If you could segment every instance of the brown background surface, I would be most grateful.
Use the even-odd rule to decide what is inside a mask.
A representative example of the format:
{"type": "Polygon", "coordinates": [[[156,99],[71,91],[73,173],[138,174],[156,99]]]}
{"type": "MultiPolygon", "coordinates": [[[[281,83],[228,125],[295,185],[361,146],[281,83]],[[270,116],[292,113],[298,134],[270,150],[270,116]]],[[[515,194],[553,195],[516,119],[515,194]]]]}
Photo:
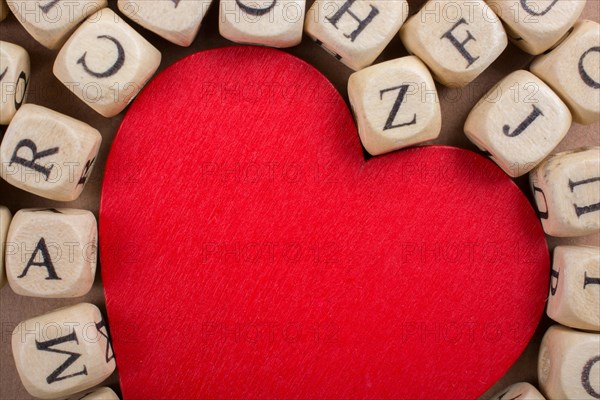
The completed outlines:
{"type": "MultiPolygon", "coordinates": [[[[40,198],[12,187],[0,180],[0,203],[9,207],[13,214],[21,208],[38,207],[71,207],[89,209],[97,214],[104,166],[111,144],[124,113],[110,119],[104,118],[86,106],[66,89],[52,74],[52,66],[57,52],[46,49],[32,39],[12,15],[0,24],[0,40],[16,43],[27,49],[31,57],[32,69],[28,102],[48,107],[86,122],[100,130],[103,136],[103,142],[97,164],[81,197],[72,203],[58,203],[40,198]]],[[[0,292],[0,399],[31,399],[20,383],[13,360],[10,344],[12,330],[22,320],[82,301],[92,302],[104,308],[102,285],[98,274],[93,290],[86,296],[76,299],[39,299],[17,296],[7,285],[0,292]]],[[[495,83],[512,71],[528,67],[532,57],[510,44],[501,57],[472,84],[461,90],[444,88],[438,84],[443,116],[442,135],[434,142],[475,150],[474,146],[465,138],[462,127],[469,111],[480,97],[495,83]]],[[[159,71],[187,55],[205,49],[227,46],[233,44],[220,36],[218,32],[218,9],[216,0],[207,15],[197,38],[189,48],[181,48],[136,25],[131,24],[162,52],[163,58],[159,71]]],[[[323,73],[347,100],[346,81],[352,72],[305,37],[301,45],[287,51],[309,62],[323,73]]],[[[551,322],[545,317],[532,341],[519,360],[495,386],[481,398],[486,399],[506,385],[520,381],[536,382],[536,359],[541,337],[551,322]]],[[[598,123],[586,127],[574,124],[566,138],[555,151],[562,151],[587,145],[600,145],[600,127],[598,123]]],[[[397,36],[386,49],[377,62],[408,55],[397,36]]],[[[600,236],[596,234],[588,237],[563,240],[548,238],[551,248],[560,243],[576,243],[600,245],[600,236]]],[[[582,18],[600,21],[600,0],[588,0],[582,18]]],[[[425,0],[409,0],[411,13],[417,12],[425,0]]],[[[106,383],[118,392],[118,377],[116,373],[106,383]]],[[[517,181],[525,191],[526,179],[522,178],[517,181]]],[[[116,1],[109,1],[110,7],[116,10],[116,1]]],[[[0,127],[0,135],[4,135],[5,127],[0,127]]]]}

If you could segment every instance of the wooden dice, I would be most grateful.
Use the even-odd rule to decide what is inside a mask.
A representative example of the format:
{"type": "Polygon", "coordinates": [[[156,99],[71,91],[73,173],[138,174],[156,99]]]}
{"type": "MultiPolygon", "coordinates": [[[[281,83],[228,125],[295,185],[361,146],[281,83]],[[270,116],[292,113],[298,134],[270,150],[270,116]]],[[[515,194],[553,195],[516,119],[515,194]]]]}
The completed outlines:
{"type": "Polygon", "coordinates": [[[8,209],[4,206],[0,206],[0,289],[4,286],[6,282],[5,273],[5,259],[4,261],[5,256],[6,240],[9,227],[12,215],[8,209]]]}
{"type": "Polygon", "coordinates": [[[540,218],[544,229],[547,234],[558,237],[564,237],[581,236],[598,232],[600,228],[600,147],[592,147],[557,154],[550,157],[541,164],[530,174],[530,182],[540,218]]]}
{"type": "Polygon", "coordinates": [[[441,129],[441,112],[435,84],[427,68],[417,57],[410,56],[374,65],[355,73],[349,78],[348,89],[349,98],[357,120],[359,134],[364,147],[372,155],[378,155],[405,147],[437,138],[441,129]]]}
{"type": "Polygon", "coordinates": [[[25,101],[27,94],[30,77],[30,59],[26,50],[20,46],[0,40],[0,124],[5,125],[11,121],[17,111],[25,101]]]}
{"type": "Polygon", "coordinates": [[[61,309],[23,322],[16,327],[12,335],[12,349],[18,373],[25,388],[32,396],[43,399],[55,399],[71,395],[93,387],[102,382],[111,375],[116,366],[109,337],[107,325],[99,309],[92,304],[82,303],[77,305],[61,309]]]}
{"type": "Polygon", "coordinates": [[[138,24],[175,44],[182,46],[190,46],[195,38],[199,30],[202,21],[213,0],[118,0],[118,9],[126,16],[138,24]]]}
{"type": "Polygon", "coordinates": [[[105,8],[87,19],[75,32],[60,51],[54,64],[53,72],[60,81],[89,106],[105,117],[112,117],[122,111],[150,78],[159,66],[161,58],[160,52],[111,10],[105,8]]]}
{"type": "Polygon", "coordinates": [[[52,0],[48,1],[30,0],[8,0],[8,3],[16,18],[33,38],[44,46],[51,49],[55,49],[61,46],[67,38],[73,31],[86,17],[107,6],[107,0],[88,0],[68,1],[52,0]]]}
{"type": "Polygon", "coordinates": [[[219,31],[223,37],[235,42],[261,45],[280,48],[290,47],[301,44],[305,12],[305,0],[270,0],[262,3],[245,0],[220,0],[219,31]]]}
{"type": "Polygon", "coordinates": [[[486,94],[476,105],[467,118],[464,129],[468,138],[481,149],[489,153],[492,159],[510,176],[517,177],[527,173],[547,157],[566,135],[571,125],[572,119],[568,108],[558,96],[543,82],[528,71],[520,70],[507,76],[486,94]]]}
{"type": "MultiPolygon", "coordinates": [[[[600,26],[597,22],[589,21],[579,21],[575,26],[571,34],[558,46],[550,52],[535,59],[531,65],[530,70],[543,80],[561,96],[572,112],[574,121],[583,124],[592,124],[600,119],[600,26]]],[[[580,3],[578,0],[571,3],[580,3]]]]}
{"type": "Polygon", "coordinates": [[[343,63],[354,70],[359,70],[372,64],[398,31],[408,16],[408,4],[406,0],[316,0],[307,13],[305,24],[305,32],[319,44],[331,53],[343,63]]]}
{"type": "Polygon", "coordinates": [[[9,283],[14,292],[23,296],[58,298],[77,297],[88,293],[94,281],[97,262],[97,223],[94,215],[90,211],[71,209],[24,209],[16,213],[12,221],[8,234],[6,256],[6,271],[9,283]]]}
{"type": "Polygon", "coordinates": [[[520,382],[512,385],[504,389],[492,397],[492,400],[545,400],[544,396],[532,385],[528,383],[524,382],[520,382]]]}
{"type": "Polygon", "coordinates": [[[550,290],[547,309],[548,316],[560,324],[579,329],[600,331],[600,248],[596,247],[566,246],[555,247],[550,290]]]}
{"type": "Polygon", "coordinates": [[[511,42],[529,54],[539,55],[558,43],[575,23],[585,7],[586,0],[563,1],[549,1],[487,0],[488,4],[503,21],[511,42]]]}
{"type": "Polygon", "coordinates": [[[558,325],[554,325],[548,329],[542,340],[538,363],[538,377],[541,391],[549,399],[575,399],[580,400],[600,398],[600,334],[582,332],[558,325]]]}
{"type": "Polygon", "coordinates": [[[90,174],[101,143],[101,135],[97,130],[82,122],[46,108],[26,103],[17,113],[5,133],[0,149],[0,176],[12,185],[40,196],[59,201],[71,201],[79,197],[90,174]]]}
{"type": "Polygon", "coordinates": [[[410,18],[402,27],[400,33],[401,40],[409,52],[419,57],[431,69],[436,80],[447,86],[460,87],[467,85],[483,72],[492,62],[496,60],[507,46],[507,36],[499,19],[483,0],[461,0],[449,2],[442,0],[429,0],[418,13],[410,18]]]}
{"type": "Polygon", "coordinates": [[[86,395],[79,400],[119,400],[119,397],[116,395],[114,391],[107,387],[103,387],[98,389],[93,392],[86,395]]]}

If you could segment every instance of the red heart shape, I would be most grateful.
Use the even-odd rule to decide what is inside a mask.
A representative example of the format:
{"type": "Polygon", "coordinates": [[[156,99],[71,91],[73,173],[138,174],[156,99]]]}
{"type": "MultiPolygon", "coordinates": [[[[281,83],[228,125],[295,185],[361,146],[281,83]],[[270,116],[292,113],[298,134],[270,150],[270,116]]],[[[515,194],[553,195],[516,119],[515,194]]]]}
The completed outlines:
{"type": "Polygon", "coordinates": [[[214,50],[193,55],[169,68],[148,85],[125,117],[108,159],[101,206],[101,244],[103,280],[124,398],[128,399],[255,398],[475,398],[496,381],[518,357],[533,333],[543,311],[548,285],[548,252],[541,226],[524,195],[493,163],[471,152],[447,147],[418,148],[364,161],[352,118],[340,96],[319,72],[296,58],[275,50],[246,47],[214,50]]]}

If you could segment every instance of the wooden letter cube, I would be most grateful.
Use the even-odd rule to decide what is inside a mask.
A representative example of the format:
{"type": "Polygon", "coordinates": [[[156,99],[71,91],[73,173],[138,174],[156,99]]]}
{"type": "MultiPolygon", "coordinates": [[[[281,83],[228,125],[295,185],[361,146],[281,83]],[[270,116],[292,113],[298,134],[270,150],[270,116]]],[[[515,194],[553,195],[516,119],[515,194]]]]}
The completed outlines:
{"type": "Polygon", "coordinates": [[[18,211],[12,221],[8,235],[6,257],[6,271],[9,283],[13,291],[20,295],[36,297],[63,298],[83,296],[90,291],[94,281],[97,262],[97,224],[94,216],[90,211],[71,209],[27,209],[18,211]]]}
{"type": "Polygon", "coordinates": [[[550,52],[535,59],[531,65],[530,70],[543,80],[561,96],[572,112],[574,121],[583,124],[591,124],[600,120],[600,26],[597,22],[589,21],[580,21],[575,26],[571,34],[558,46],[550,52]]]}
{"type": "Polygon", "coordinates": [[[28,53],[24,48],[8,42],[0,41],[0,125],[7,125],[12,119],[17,111],[26,100],[30,77],[30,59],[28,53]]]}
{"type": "Polygon", "coordinates": [[[96,386],[111,375],[116,365],[109,337],[108,328],[99,309],[93,304],[81,303],[77,305],[61,309],[23,322],[15,328],[12,338],[12,350],[19,375],[25,388],[32,396],[43,399],[56,399],[74,394],[96,386]]]}
{"type": "Polygon", "coordinates": [[[213,0],[118,0],[118,6],[119,10],[130,19],[147,29],[153,32],[175,44],[187,47],[193,42],[199,30],[202,21],[213,0]]]}
{"type": "Polygon", "coordinates": [[[5,206],[0,206],[0,289],[4,286],[6,282],[5,273],[5,266],[4,268],[5,260],[5,252],[7,235],[12,216],[9,210],[5,206]]]}
{"type": "Polygon", "coordinates": [[[532,385],[525,382],[521,382],[512,385],[506,388],[492,397],[492,400],[545,400],[544,396],[532,385]]]}
{"type": "Polygon", "coordinates": [[[33,38],[44,46],[50,49],[56,49],[61,46],[73,31],[86,17],[107,6],[107,0],[85,0],[71,1],[49,0],[40,1],[36,0],[8,0],[8,3],[16,18],[33,38]]]}
{"type": "Polygon", "coordinates": [[[72,201],[79,197],[90,174],[101,143],[101,135],[97,130],[82,122],[46,108],[26,103],[17,113],[5,133],[0,149],[0,176],[12,185],[40,196],[59,201],[72,201]]]}
{"type": "Polygon", "coordinates": [[[551,153],[568,132],[572,121],[569,110],[559,97],[543,82],[528,71],[519,70],[506,77],[485,95],[473,109],[466,120],[464,131],[468,138],[481,149],[489,153],[494,161],[510,176],[517,177],[529,172],[551,153]]]}
{"type": "Polygon", "coordinates": [[[349,98],[357,120],[359,134],[364,147],[372,155],[378,155],[437,138],[441,129],[441,112],[435,84],[427,68],[417,57],[409,56],[371,66],[350,76],[348,87],[349,98]]]}
{"type": "Polygon", "coordinates": [[[151,77],[159,66],[161,58],[160,52],[111,10],[106,8],[93,15],[80,26],[61,49],[56,59],[53,70],[57,78],[82,100],[97,112],[106,117],[115,116],[123,110],[151,77]]]}
{"type": "Polygon", "coordinates": [[[443,0],[429,0],[417,14],[413,16],[405,23],[400,32],[401,40],[409,52],[419,57],[431,69],[436,80],[447,86],[458,87],[464,86],[471,82],[496,60],[507,46],[508,42],[507,37],[500,20],[488,6],[481,0],[459,0],[450,2],[443,0]]]}
{"type": "Polygon", "coordinates": [[[305,26],[305,32],[319,44],[332,53],[343,63],[353,70],[359,70],[372,64],[396,34],[408,16],[408,4],[406,0],[317,0],[308,11],[305,26]]]}
{"type": "Polygon", "coordinates": [[[558,237],[564,237],[581,236],[598,232],[600,228],[600,147],[591,147],[557,154],[548,158],[530,174],[530,180],[537,207],[545,232],[550,235],[558,237]]]}
{"type": "Polygon", "coordinates": [[[303,30],[306,0],[266,0],[262,2],[256,2],[245,0],[220,0],[219,30],[222,36],[234,42],[256,44],[280,48],[291,47],[300,44],[303,30]]]}
{"type": "Polygon", "coordinates": [[[600,334],[582,332],[558,325],[554,325],[548,329],[542,340],[538,363],[538,375],[539,383],[542,393],[549,399],[564,399],[591,400],[600,398],[600,334]]]}
{"type": "Polygon", "coordinates": [[[600,247],[557,246],[554,251],[554,259],[552,271],[552,279],[547,309],[548,316],[560,324],[579,329],[600,331],[600,247]]]}
{"type": "Polygon", "coordinates": [[[84,397],[79,400],[119,400],[119,398],[113,390],[107,387],[102,387],[104,388],[100,388],[93,392],[88,394],[84,397]]]}
{"type": "Polygon", "coordinates": [[[585,7],[586,1],[582,0],[567,1],[531,0],[524,1],[516,0],[487,0],[488,4],[504,22],[509,38],[513,43],[527,53],[535,55],[541,54],[559,42],[576,22],[585,7]]]}

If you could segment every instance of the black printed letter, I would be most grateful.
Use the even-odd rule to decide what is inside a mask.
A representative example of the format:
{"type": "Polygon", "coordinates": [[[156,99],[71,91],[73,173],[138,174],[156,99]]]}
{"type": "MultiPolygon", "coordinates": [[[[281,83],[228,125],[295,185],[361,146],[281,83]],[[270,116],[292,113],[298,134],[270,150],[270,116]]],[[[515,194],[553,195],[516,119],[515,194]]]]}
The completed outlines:
{"type": "Polygon", "coordinates": [[[600,356],[596,356],[588,361],[585,365],[582,371],[581,380],[582,385],[587,393],[593,398],[600,399],[600,387],[597,392],[592,386],[590,377],[592,368],[596,363],[600,362],[600,356]]]}
{"type": "Polygon", "coordinates": [[[46,245],[44,238],[41,238],[37,245],[28,262],[22,274],[17,277],[22,278],[26,276],[30,267],[32,266],[41,267],[45,267],[48,272],[48,276],[45,280],[61,280],[61,278],[57,275],[53,264],[46,245]],[[40,262],[35,261],[38,252],[40,252],[42,257],[42,261],[40,262]]]}
{"type": "Polygon", "coordinates": [[[36,171],[42,174],[46,177],[46,181],[48,180],[53,166],[48,168],[41,165],[36,162],[38,160],[58,153],[60,148],[56,147],[39,152],[37,150],[37,146],[32,140],[24,139],[18,143],[15,149],[9,165],[10,166],[14,163],[16,163],[36,171]],[[31,150],[32,154],[31,160],[26,159],[18,156],[18,151],[23,148],[27,148],[31,150]]]}
{"type": "Polygon", "coordinates": [[[43,13],[48,14],[48,12],[61,0],[53,0],[51,1],[45,5],[38,5],[38,6],[42,11],[43,13]]]}
{"type": "Polygon", "coordinates": [[[81,64],[85,71],[89,74],[97,78],[104,78],[109,77],[115,74],[123,67],[125,60],[125,52],[121,44],[118,40],[111,36],[105,35],[101,35],[96,37],[99,39],[105,39],[113,42],[117,50],[117,58],[114,64],[105,71],[101,72],[96,72],[89,69],[86,63],[85,58],[88,52],[85,52],[77,62],[77,64],[81,64]]]}
{"type": "Polygon", "coordinates": [[[549,212],[547,204],[547,202],[545,194],[542,189],[537,187],[534,184],[532,187],[534,194],[533,192],[536,202],[536,204],[539,218],[542,219],[548,219],[549,217],[549,212]],[[540,207],[539,201],[537,199],[536,193],[540,193],[542,197],[544,202],[544,206],[545,210],[541,210],[540,207]]]}
{"type": "Polygon", "coordinates": [[[584,63],[585,59],[589,53],[594,52],[600,52],[600,47],[593,47],[586,51],[580,58],[578,67],[579,73],[583,81],[589,86],[595,89],[600,89],[600,82],[596,82],[587,72],[585,69],[584,63]]]}
{"type": "Polygon", "coordinates": [[[78,182],[78,185],[83,185],[86,183],[91,167],[92,167],[95,160],[95,156],[93,159],[87,161],[85,165],[81,176],[78,182]]]}
{"type": "Polygon", "coordinates": [[[50,352],[67,355],[69,356],[66,361],[51,373],[46,379],[47,383],[50,384],[73,377],[83,375],[87,375],[87,370],[85,364],[81,371],[67,375],[61,376],[65,371],[81,357],[81,354],[71,352],[52,348],[54,346],[73,341],[78,344],[79,344],[76,334],[73,332],[71,334],[44,342],[38,342],[36,339],[36,346],[38,350],[50,352]]]}
{"type": "Polygon", "coordinates": [[[386,89],[380,91],[380,99],[383,100],[383,95],[387,92],[398,90],[398,94],[384,127],[384,131],[385,130],[416,124],[416,114],[414,114],[412,121],[403,123],[395,124],[394,126],[394,121],[403,102],[409,87],[409,85],[402,85],[400,86],[394,87],[386,89]]]}
{"type": "Polygon", "coordinates": [[[353,42],[358,36],[371,22],[379,13],[378,9],[371,5],[371,10],[369,14],[366,18],[361,20],[358,16],[351,11],[350,8],[356,0],[347,0],[333,16],[325,18],[335,27],[338,28],[337,24],[345,13],[347,13],[354,19],[359,23],[358,28],[350,34],[344,34],[344,36],[348,38],[353,42]]]}
{"type": "Polygon", "coordinates": [[[505,396],[510,392],[508,391],[505,392],[499,396],[497,400],[516,400],[522,397],[522,393],[517,395],[516,397],[512,397],[511,399],[504,399],[504,395],[505,396]]]}
{"type": "Polygon", "coordinates": [[[476,41],[471,32],[467,30],[467,38],[463,42],[459,42],[457,38],[453,35],[453,31],[459,26],[463,24],[468,25],[468,24],[464,18],[461,18],[452,28],[443,35],[440,39],[448,39],[457,49],[460,53],[468,62],[467,69],[476,61],[480,58],[478,57],[474,57],[469,53],[465,47],[468,42],[472,40],[476,41]]]}
{"type": "Polygon", "coordinates": [[[589,285],[600,285],[600,277],[598,278],[589,277],[587,276],[587,272],[588,271],[584,272],[584,284],[583,288],[586,289],[586,286],[589,285]]]}
{"type": "Polygon", "coordinates": [[[518,136],[530,125],[540,116],[544,116],[541,110],[535,106],[533,106],[533,110],[527,118],[523,121],[521,123],[511,134],[510,129],[510,125],[503,125],[503,134],[509,137],[514,137],[518,136]]]}
{"type": "MultiPolygon", "coordinates": [[[[578,217],[580,217],[585,214],[600,211],[600,202],[591,205],[583,206],[579,206],[575,204],[574,205],[575,210],[578,217]]],[[[574,182],[571,180],[569,180],[569,185],[571,192],[574,192],[575,188],[578,186],[596,182],[600,182],[600,177],[592,178],[580,181],[574,182]]]]}
{"type": "Polygon", "coordinates": [[[105,359],[106,363],[108,363],[115,358],[112,349],[111,340],[110,335],[108,331],[108,328],[104,319],[101,320],[101,321],[95,324],[97,331],[105,338],[107,342],[105,352],[105,359]]]}
{"type": "Polygon", "coordinates": [[[522,7],[525,11],[531,15],[536,16],[542,16],[548,13],[553,7],[557,2],[559,0],[553,0],[553,1],[547,8],[542,11],[539,12],[530,8],[527,3],[528,0],[521,0],[520,2],[522,7]]]}
{"type": "Polygon", "coordinates": [[[551,286],[550,284],[551,295],[553,296],[556,294],[559,282],[559,271],[555,270],[552,266],[551,273],[551,286]],[[552,280],[554,277],[556,280],[556,284],[554,284],[552,280]]]}
{"type": "Polygon", "coordinates": [[[17,97],[17,93],[15,93],[14,104],[15,109],[18,110],[21,106],[22,105],[26,95],[29,82],[29,81],[25,72],[21,71],[15,85],[15,92],[19,86],[19,82],[23,81],[23,88],[22,95],[19,100],[17,97]]]}
{"type": "Polygon", "coordinates": [[[239,6],[241,10],[250,15],[257,16],[261,16],[266,14],[274,8],[276,4],[277,0],[272,0],[272,4],[267,7],[261,8],[256,8],[245,5],[241,0],[236,0],[237,5],[239,6]]]}

